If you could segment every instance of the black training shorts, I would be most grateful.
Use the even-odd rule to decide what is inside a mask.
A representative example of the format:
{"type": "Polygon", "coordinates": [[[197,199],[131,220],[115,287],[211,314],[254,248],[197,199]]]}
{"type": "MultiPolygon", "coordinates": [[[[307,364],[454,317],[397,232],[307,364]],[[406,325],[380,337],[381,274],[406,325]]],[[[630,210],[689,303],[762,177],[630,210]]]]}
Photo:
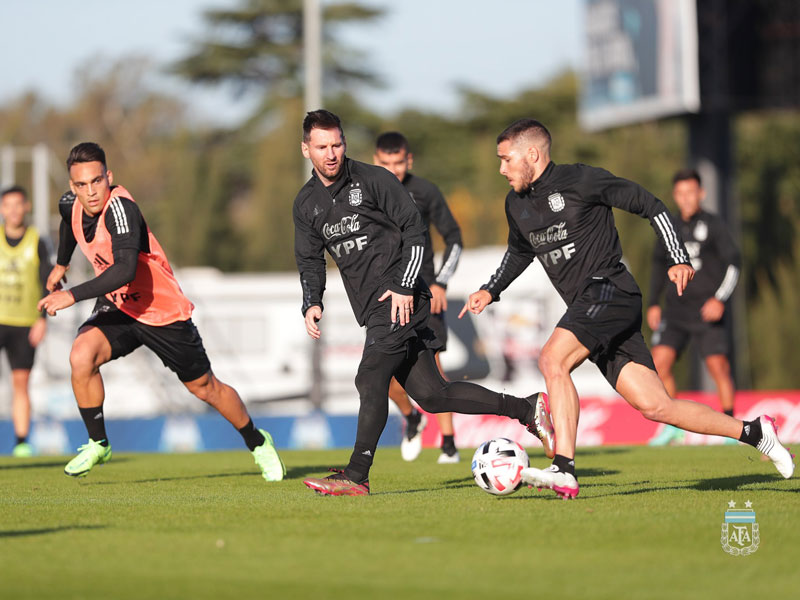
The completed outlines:
{"type": "Polygon", "coordinates": [[[29,343],[29,337],[30,327],[4,325],[0,325],[0,349],[5,347],[11,370],[31,370],[34,362],[35,348],[29,343]]]}
{"type": "Polygon", "coordinates": [[[639,293],[632,294],[620,289],[612,282],[604,278],[592,281],[569,307],[557,326],[571,331],[590,352],[590,360],[595,363],[612,386],[616,388],[617,379],[622,368],[629,362],[634,362],[645,366],[655,371],[654,364],[641,332],[642,318],[642,299],[639,293]]]}
{"type": "Polygon", "coordinates": [[[373,311],[368,317],[364,353],[375,351],[387,354],[407,353],[409,342],[418,339],[435,352],[440,350],[442,344],[429,326],[431,315],[429,293],[417,290],[414,294],[414,312],[409,323],[401,327],[398,320],[393,324],[390,320],[391,299],[387,299],[382,306],[373,311]]]}
{"type": "Polygon", "coordinates": [[[702,358],[714,355],[729,355],[730,348],[726,326],[726,312],[721,321],[709,323],[704,321],[698,316],[694,321],[662,318],[658,328],[653,334],[651,340],[653,346],[662,345],[673,348],[679,357],[691,339],[702,358]]]}
{"type": "Polygon", "coordinates": [[[448,337],[448,332],[446,323],[445,312],[442,312],[437,314],[431,314],[428,321],[428,326],[433,332],[440,344],[438,351],[443,352],[446,350],[448,337]]]}
{"type": "Polygon", "coordinates": [[[160,326],[155,326],[144,324],[115,308],[111,309],[106,305],[100,305],[102,310],[96,310],[81,327],[89,326],[98,328],[108,340],[112,349],[112,360],[125,356],[142,345],[150,349],[160,358],[164,365],[176,373],[181,382],[193,381],[209,372],[211,367],[199,333],[191,319],[160,326]]]}

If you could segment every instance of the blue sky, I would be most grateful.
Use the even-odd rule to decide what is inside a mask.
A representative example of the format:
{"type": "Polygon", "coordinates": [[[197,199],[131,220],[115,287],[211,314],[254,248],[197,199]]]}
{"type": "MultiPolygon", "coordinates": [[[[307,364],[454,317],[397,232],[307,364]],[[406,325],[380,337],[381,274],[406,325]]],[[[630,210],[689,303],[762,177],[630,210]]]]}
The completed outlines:
{"type": "MultiPolygon", "coordinates": [[[[360,91],[361,100],[375,110],[388,113],[409,105],[445,113],[458,110],[457,84],[463,84],[500,96],[541,83],[565,67],[578,68],[582,50],[582,0],[360,0],[364,4],[385,8],[388,14],[372,25],[340,28],[343,41],[366,52],[371,68],[382,76],[388,86],[379,91],[360,91]]],[[[238,0],[81,0],[75,3],[56,0],[1,0],[0,21],[3,25],[0,65],[0,102],[34,89],[53,103],[64,105],[74,97],[74,71],[92,60],[107,60],[135,53],[149,56],[160,66],[187,54],[191,40],[202,37],[205,28],[201,10],[212,7],[233,7],[240,4],[238,0]]],[[[162,75],[155,75],[158,85],[191,101],[197,116],[215,115],[217,120],[234,121],[248,110],[247,99],[231,103],[230,91],[191,87],[162,75]]]]}

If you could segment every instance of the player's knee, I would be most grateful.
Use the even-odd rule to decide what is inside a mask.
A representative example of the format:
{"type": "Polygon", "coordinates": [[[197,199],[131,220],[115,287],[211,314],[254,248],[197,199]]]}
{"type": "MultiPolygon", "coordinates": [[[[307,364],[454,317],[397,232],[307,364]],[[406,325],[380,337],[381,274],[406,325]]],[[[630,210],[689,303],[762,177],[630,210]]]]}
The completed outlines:
{"type": "Polygon", "coordinates": [[[442,385],[420,384],[411,384],[407,386],[406,390],[410,397],[416,401],[425,411],[432,413],[448,412],[445,406],[445,401],[447,397],[447,389],[450,385],[445,381],[442,385]]]}
{"type": "Polygon", "coordinates": [[[380,383],[376,381],[374,376],[364,372],[359,372],[356,376],[355,381],[355,385],[361,401],[372,399],[382,396],[385,398],[388,396],[388,386],[384,387],[380,383]]]}
{"type": "Polygon", "coordinates": [[[556,356],[555,353],[548,351],[545,348],[540,355],[538,361],[538,366],[540,371],[545,378],[552,378],[564,375],[568,375],[569,371],[561,357],[556,356]]]}
{"type": "Polygon", "coordinates": [[[667,422],[671,419],[669,418],[672,401],[670,400],[649,403],[643,406],[639,407],[639,410],[644,417],[649,420],[662,423],[667,422]]]}
{"type": "Polygon", "coordinates": [[[69,360],[71,369],[74,376],[86,376],[90,375],[96,371],[98,367],[97,362],[97,352],[89,346],[75,342],[70,352],[69,360]]]}

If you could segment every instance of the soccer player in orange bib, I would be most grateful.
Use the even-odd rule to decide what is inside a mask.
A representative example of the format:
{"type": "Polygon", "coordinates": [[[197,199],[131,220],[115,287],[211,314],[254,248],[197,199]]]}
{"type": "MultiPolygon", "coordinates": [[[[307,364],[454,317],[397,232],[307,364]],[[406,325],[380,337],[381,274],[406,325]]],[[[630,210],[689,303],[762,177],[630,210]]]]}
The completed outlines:
{"type": "Polygon", "coordinates": [[[112,453],[105,429],[103,406],[105,396],[100,367],[107,362],[126,355],[143,345],[152,351],[173,371],[190,392],[216,409],[238,430],[267,482],[282,480],[286,472],[269,433],[255,427],[237,392],[214,376],[198,330],[190,319],[194,305],[184,296],[161,246],[148,227],[131,194],[124,187],[113,185],[113,174],[107,167],[105,153],[98,144],[87,142],[73,147],[67,160],[71,192],[63,195],[58,205],[62,216],[57,261],[47,280],[48,295],[39,302],[38,308],[52,315],[82,300],[97,298],[94,312],[80,328],[70,354],[73,392],[89,435],[89,442],[79,448],[79,454],[66,465],[65,474],[84,477],[95,465],[109,461],[112,453]],[[95,278],[67,290],[61,289],[75,246],[79,247],[94,268],[95,278]]]}

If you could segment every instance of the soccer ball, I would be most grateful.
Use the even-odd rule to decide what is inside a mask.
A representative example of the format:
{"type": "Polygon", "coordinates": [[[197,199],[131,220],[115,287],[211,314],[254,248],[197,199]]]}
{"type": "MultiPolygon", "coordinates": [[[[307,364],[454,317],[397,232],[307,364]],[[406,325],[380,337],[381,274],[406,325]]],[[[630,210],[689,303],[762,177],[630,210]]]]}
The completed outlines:
{"type": "Polygon", "coordinates": [[[517,443],[509,439],[503,438],[496,438],[485,442],[478,447],[473,455],[472,470],[475,481],[480,488],[489,493],[496,495],[507,495],[516,491],[522,484],[521,473],[522,469],[529,467],[529,458],[526,451],[517,443]]]}

